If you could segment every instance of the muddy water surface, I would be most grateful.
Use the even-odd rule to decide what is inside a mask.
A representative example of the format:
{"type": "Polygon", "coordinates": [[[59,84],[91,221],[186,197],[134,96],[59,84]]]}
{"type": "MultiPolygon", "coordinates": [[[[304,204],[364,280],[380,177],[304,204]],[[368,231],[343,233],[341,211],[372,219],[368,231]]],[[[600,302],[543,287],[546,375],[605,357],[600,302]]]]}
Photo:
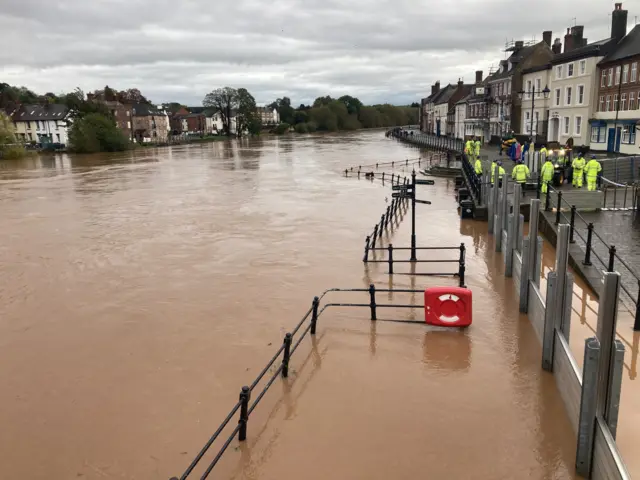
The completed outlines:
{"type": "MultiPolygon", "coordinates": [[[[6,478],[165,478],[180,474],[237,399],[240,386],[252,380],[285,334],[308,308],[313,297],[329,287],[389,286],[410,287],[456,283],[452,279],[408,276],[408,265],[390,280],[383,264],[362,267],[363,236],[372,229],[390,198],[389,187],[341,175],[345,167],[417,157],[419,152],[385,138],[381,131],[345,135],[253,140],[89,157],[56,156],[0,164],[0,463],[6,478]]],[[[330,309],[322,315],[316,340],[306,339],[292,362],[292,377],[285,383],[277,382],[251,418],[247,444],[234,443],[216,470],[217,478],[552,478],[573,478],[575,440],[551,377],[541,372],[539,346],[526,317],[518,317],[512,282],[502,276],[502,261],[487,238],[485,223],[458,221],[451,182],[439,179],[435,187],[424,187],[417,196],[434,201],[417,212],[419,245],[455,245],[465,241],[468,249],[467,282],[474,294],[474,325],[463,333],[430,330],[421,325],[369,322],[365,311],[330,309]]],[[[409,216],[383,239],[400,246],[409,246],[409,216]]],[[[386,319],[421,319],[422,312],[388,309],[386,319]]],[[[384,298],[395,303],[421,302],[420,294],[384,298]]],[[[345,294],[344,301],[367,301],[345,294]]]]}

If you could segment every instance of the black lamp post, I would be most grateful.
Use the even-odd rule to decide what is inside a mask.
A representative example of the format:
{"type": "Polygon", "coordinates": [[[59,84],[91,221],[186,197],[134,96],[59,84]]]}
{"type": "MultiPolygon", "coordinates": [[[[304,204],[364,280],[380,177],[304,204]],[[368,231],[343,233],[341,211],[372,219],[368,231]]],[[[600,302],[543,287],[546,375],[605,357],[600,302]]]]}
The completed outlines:
{"type": "MultiPolygon", "coordinates": [[[[547,85],[542,91],[536,91],[535,86],[532,86],[531,90],[527,92],[522,90],[517,92],[520,100],[524,100],[525,95],[529,96],[532,101],[531,113],[530,124],[530,133],[533,137],[533,121],[534,115],[535,97],[536,93],[542,93],[545,99],[548,99],[550,94],[550,90],[547,85]]],[[[537,129],[536,131],[536,137],[537,135],[537,129]]]]}

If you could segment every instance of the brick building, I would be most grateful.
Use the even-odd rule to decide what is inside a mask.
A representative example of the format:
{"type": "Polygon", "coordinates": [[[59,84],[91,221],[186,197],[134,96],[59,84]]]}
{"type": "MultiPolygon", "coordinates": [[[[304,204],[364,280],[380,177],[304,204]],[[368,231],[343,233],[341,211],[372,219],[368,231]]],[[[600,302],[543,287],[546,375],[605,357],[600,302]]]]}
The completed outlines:
{"type": "Polygon", "coordinates": [[[133,131],[131,127],[132,113],[132,106],[123,104],[117,101],[105,101],[104,103],[109,109],[118,127],[127,138],[133,141],[134,140],[133,131]]]}
{"type": "Polygon", "coordinates": [[[152,105],[146,104],[132,104],[133,131],[134,139],[139,142],[145,143],[150,142],[166,142],[168,137],[169,129],[169,122],[167,114],[163,111],[152,105]]]}
{"type": "Polygon", "coordinates": [[[636,138],[636,126],[640,120],[640,78],[638,72],[640,64],[640,25],[636,25],[598,65],[598,73],[597,110],[591,123],[590,140],[590,146],[591,150],[597,150],[630,154],[638,154],[638,148],[636,138]]]}

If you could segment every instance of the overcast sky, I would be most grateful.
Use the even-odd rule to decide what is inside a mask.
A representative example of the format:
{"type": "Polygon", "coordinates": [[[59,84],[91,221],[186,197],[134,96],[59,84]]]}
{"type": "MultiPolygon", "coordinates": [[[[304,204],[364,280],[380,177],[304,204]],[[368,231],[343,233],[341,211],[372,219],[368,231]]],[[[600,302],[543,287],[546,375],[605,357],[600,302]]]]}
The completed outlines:
{"type": "MultiPolygon", "coordinates": [[[[26,86],[40,93],[69,91],[79,86],[86,92],[108,85],[116,90],[137,87],[153,102],[177,101],[191,106],[200,105],[204,94],[220,86],[246,87],[261,105],[288,95],[294,105],[311,102],[318,96],[352,94],[366,103],[409,103],[425,97],[435,79],[445,84],[461,77],[471,84],[476,69],[486,71],[504,57],[502,51],[506,39],[540,40],[542,30],[553,30],[554,37],[561,37],[574,20],[585,26],[585,36],[592,42],[609,36],[613,2],[574,0],[455,0],[38,0],[0,0],[0,82],[26,86]]],[[[622,3],[629,12],[630,28],[640,13],[640,0],[622,3]]]]}

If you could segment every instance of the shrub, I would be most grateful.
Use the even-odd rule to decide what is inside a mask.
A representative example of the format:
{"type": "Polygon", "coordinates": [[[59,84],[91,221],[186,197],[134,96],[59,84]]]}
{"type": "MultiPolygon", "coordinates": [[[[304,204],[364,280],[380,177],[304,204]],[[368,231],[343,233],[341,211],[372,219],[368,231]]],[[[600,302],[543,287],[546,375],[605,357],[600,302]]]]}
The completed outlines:
{"type": "Polygon", "coordinates": [[[99,113],[92,113],[76,120],[71,127],[69,135],[70,150],[79,153],[87,153],[104,152],[123,151],[129,148],[129,142],[125,135],[119,130],[113,120],[99,113]]]}

